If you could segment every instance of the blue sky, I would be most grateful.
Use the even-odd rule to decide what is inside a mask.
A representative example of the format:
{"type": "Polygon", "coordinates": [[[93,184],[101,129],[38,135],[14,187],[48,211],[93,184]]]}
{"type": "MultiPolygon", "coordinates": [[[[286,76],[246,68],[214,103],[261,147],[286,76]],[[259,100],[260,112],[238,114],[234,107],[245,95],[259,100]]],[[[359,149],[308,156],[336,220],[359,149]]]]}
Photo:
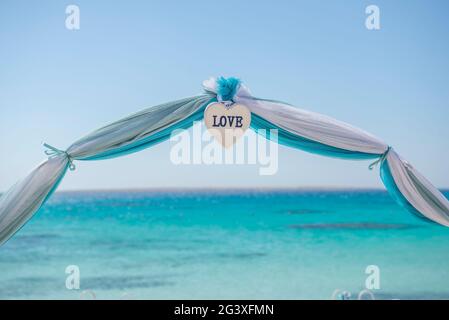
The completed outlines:
{"type": "MultiPolygon", "coordinates": [[[[0,191],[5,190],[45,158],[41,143],[46,142],[62,148],[94,129],[145,107],[199,93],[202,80],[215,75],[236,76],[242,79],[256,96],[284,100],[303,108],[326,114],[360,127],[378,136],[387,142],[439,187],[449,187],[449,58],[449,1],[212,1],[166,1],[1,1],[0,9],[0,191]],[[380,7],[381,30],[371,32],[365,28],[365,7],[372,3],[380,7]],[[65,7],[70,4],[78,5],[81,12],[81,29],[73,32],[65,28],[65,7]]],[[[378,174],[367,169],[369,163],[330,159],[280,147],[279,172],[273,176],[259,176],[256,166],[175,166],[169,160],[170,142],[116,160],[77,162],[77,171],[68,173],[59,189],[231,186],[313,186],[382,187],[378,174]]]]}

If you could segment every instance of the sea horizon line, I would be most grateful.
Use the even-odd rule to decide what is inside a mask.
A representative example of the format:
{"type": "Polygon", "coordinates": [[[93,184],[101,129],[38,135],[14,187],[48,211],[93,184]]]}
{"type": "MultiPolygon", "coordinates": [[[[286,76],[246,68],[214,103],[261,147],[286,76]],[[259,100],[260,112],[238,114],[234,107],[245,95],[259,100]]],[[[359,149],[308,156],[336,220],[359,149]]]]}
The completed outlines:
{"type": "MultiPolygon", "coordinates": [[[[203,193],[222,192],[224,193],[229,192],[291,192],[300,191],[307,192],[307,191],[314,192],[320,191],[337,192],[342,192],[346,191],[351,192],[387,192],[386,188],[378,187],[355,187],[333,186],[309,186],[287,187],[270,187],[266,186],[260,187],[255,186],[241,187],[235,186],[231,187],[211,186],[207,186],[203,187],[143,187],[121,188],[106,188],[84,189],[69,189],[57,190],[54,194],[63,193],[103,193],[108,192],[112,193],[131,192],[137,193],[150,192],[170,192],[175,193],[179,192],[188,193],[194,193],[199,192],[203,193]]],[[[439,188],[439,190],[445,191],[449,191],[449,188],[439,188]]]]}

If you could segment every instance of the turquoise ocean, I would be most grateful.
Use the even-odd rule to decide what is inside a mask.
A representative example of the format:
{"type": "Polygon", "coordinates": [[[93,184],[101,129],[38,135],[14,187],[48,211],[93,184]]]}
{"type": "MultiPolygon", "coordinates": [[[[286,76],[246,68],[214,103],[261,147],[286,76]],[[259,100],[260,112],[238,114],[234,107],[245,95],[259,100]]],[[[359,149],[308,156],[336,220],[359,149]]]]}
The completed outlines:
{"type": "Polygon", "coordinates": [[[355,299],[365,287],[367,266],[377,266],[380,289],[370,289],[375,299],[449,299],[449,229],[420,220],[397,205],[386,192],[378,190],[178,190],[57,192],[41,210],[16,235],[0,248],[0,299],[299,299],[331,299],[346,290],[346,296],[355,299]],[[66,286],[67,277],[66,268],[75,265],[79,270],[80,288],[69,290],[66,286]]]}

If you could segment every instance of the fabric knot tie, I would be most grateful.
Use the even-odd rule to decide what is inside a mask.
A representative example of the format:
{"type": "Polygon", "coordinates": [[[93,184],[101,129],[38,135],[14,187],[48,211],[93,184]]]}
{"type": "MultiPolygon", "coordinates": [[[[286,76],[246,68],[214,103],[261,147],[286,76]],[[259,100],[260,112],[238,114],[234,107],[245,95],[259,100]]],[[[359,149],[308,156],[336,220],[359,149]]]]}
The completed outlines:
{"type": "Polygon", "coordinates": [[[368,166],[369,170],[373,170],[374,168],[375,167],[386,158],[387,155],[391,148],[392,147],[388,146],[387,150],[376,160],[368,166]]]}
{"type": "Polygon", "coordinates": [[[50,158],[53,158],[58,156],[60,155],[64,155],[67,157],[69,164],[69,168],[71,171],[75,170],[76,166],[74,165],[73,160],[67,152],[63,150],[56,148],[46,143],[43,144],[43,146],[48,149],[43,152],[50,158]]]}
{"type": "Polygon", "coordinates": [[[240,86],[241,82],[238,78],[233,77],[227,78],[222,77],[218,77],[216,81],[217,95],[217,99],[221,102],[233,101],[236,94],[240,86]]]}
{"type": "Polygon", "coordinates": [[[240,79],[233,77],[226,78],[224,77],[219,77],[217,78],[211,78],[203,82],[203,86],[206,92],[212,93],[216,95],[218,101],[222,103],[226,103],[230,105],[236,102],[235,98],[238,93],[244,89],[245,93],[247,91],[240,79]]]}

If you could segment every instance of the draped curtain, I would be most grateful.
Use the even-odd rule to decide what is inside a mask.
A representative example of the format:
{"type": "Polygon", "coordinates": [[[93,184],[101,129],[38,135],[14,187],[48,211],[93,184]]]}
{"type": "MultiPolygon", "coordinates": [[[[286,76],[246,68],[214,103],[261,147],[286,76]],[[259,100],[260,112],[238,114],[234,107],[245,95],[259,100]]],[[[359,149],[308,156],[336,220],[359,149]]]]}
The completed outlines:
{"type": "Polygon", "coordinates": [[[449,201],[426,179],[387,144],[365,131],[321,114],[306,111],[282,102],[253,97],[247,88],[234,78],[227,79],[221,78],[217,79],[213,78],[203,83],[205,94],[171,102],[146,109],[97,130],[76,141],[64,151],[48,145],[47,155],[50,157],[0,197],[0,244],[5,242],[31,218],[50,196],[64,176],[68,168],[74,169],[73,160],[97,160],[118,157],[144,149],[167,139],[173,130],[191,127],[194,121],[202,119],[205,108],[211,102],[226,100],[242,104],[248,107],[252,114],[251,128],[256,129],[278,129],[278,143],[309,152],[332,157],[357,160],[373,159],[380,163],[380,175],[385,186],[396,201],[418,217],[449,227],[449,201]]]}

